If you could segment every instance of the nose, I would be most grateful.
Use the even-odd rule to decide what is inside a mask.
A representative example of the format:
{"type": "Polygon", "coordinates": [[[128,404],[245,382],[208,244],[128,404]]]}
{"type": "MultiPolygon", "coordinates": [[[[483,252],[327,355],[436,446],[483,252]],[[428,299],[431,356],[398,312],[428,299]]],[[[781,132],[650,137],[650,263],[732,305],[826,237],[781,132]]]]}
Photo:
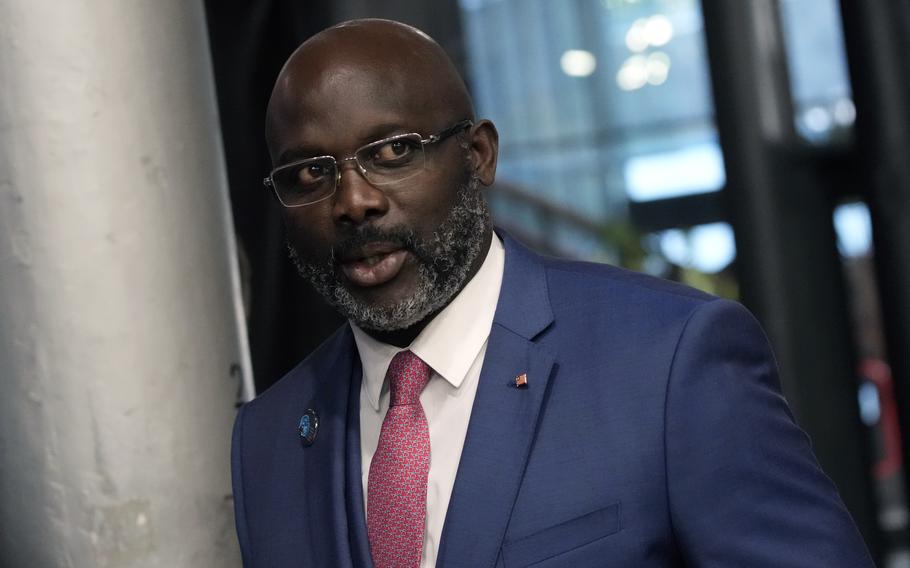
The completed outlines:
{"type": "Polygon", "coordinates": [[[356,163],[352,160],[339,163],[339,174],[332,212],[333,218],[336,224],[356,226],[383,216],[388,210],[388,200],[385,193],[368,182],[363,176],[356,163]]]}

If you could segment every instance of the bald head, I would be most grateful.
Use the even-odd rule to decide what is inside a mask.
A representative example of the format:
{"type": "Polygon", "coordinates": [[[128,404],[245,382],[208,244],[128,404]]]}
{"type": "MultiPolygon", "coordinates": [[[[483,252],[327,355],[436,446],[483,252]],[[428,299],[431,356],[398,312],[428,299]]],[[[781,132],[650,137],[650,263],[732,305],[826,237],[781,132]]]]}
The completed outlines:
{"type": "Polygon", "coordinates": [[[455,121],[473,117],[473,104],[464,83],[453,63],[439,45],[422,31],[399,22],[377,19],[367,19],[345,22],[316,34],[301,45],[289,58],[278,77],[268,107],[266,125],[266,134],[273,160],[278,157],[275,152],[275,139],[289,128],[296,128],[303,124],[318,122],[356,120],[357,116],[350,116],[351,104],[372,107],[373,111],[386,111],[414,116],[414,129],[421,128],[428,132],[455,121]]]}

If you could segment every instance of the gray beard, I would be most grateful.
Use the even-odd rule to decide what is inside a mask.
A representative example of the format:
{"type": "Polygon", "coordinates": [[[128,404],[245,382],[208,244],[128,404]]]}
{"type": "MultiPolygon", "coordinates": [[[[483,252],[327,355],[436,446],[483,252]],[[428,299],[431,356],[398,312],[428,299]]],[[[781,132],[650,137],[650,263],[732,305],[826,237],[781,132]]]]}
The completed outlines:
{"type": "Polygon", "coordinates": [[[473,178],[469,183],[459,187],[454,204],[448,216],[429,239],[420,239],[411,229],[401,228],[382,230],[365,227],[333,249],[329,259],[319,260],[303,259],[288,241],[289,255],[300,273],[329,304],[360,328],[381,331],[394,331],[408,328],[444,307],[465,285],[472,266],[480,254],[485,236],[491,224],[489,211],[485,200],[479,189],[479,179],[473,178]],[[396,243],[412,253],[418,263],[418,285],[413,295],[388,306],[376,306],[355,297],[345,288],[338,276],[339,272],[335,259],[342,251],[355,249],[371,241],[388,241],[396,243]]]}

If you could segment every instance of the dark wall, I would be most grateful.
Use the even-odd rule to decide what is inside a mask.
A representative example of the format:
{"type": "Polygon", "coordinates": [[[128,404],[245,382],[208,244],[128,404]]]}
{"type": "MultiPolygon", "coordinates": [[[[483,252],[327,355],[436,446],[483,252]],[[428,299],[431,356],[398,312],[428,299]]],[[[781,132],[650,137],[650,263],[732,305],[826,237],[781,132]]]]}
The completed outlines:
{"type": "Polygon", "coordinates": [[[262,180],[271,168],[263,136],[265,111],[275,78],[287,57],[306,38],[331,23],[329,11],[320,3],[279,0],[256,2],[209,0],[206,4],[208,23],[235,227],[240,251],[254,373],[258,392],[269,386],[321,342],[342,321],[297,275],[287,256],[279,205],[262,184],[262,180]]]}

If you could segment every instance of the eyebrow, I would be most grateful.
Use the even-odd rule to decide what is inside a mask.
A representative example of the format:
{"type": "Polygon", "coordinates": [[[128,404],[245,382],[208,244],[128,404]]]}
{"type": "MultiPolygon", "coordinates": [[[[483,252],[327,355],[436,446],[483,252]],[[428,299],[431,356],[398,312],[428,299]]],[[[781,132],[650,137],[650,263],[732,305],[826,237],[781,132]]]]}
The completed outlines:
{"type": "MultiPolygon", "coordinates": [[[[412,128],[407,128],[396,122],[389,122],[376,125],[360,137],[357,148],[392,136],[414,132],[412,128]]],[[[287,149],[279,155],[277,165],[282,165],[301,160],[315,157],[333,155],[320,147],[307,144],[302,144],[287,149]]]]}
{"type": "Polygon", "coordinates": [[[398,123],[392,122],[379,124],[367,132],[360,140],[362,146],[386,138],[400,134],[411,133],[413,129],[405,127],[398,123]]]}
{"type": "Polygon", "coordinates": [[[301,160],[313,157],[329,155],[312,146],[304,145],[299,145],[286,150],[279,155],[276,165],[282,165],[301,160]]]}

